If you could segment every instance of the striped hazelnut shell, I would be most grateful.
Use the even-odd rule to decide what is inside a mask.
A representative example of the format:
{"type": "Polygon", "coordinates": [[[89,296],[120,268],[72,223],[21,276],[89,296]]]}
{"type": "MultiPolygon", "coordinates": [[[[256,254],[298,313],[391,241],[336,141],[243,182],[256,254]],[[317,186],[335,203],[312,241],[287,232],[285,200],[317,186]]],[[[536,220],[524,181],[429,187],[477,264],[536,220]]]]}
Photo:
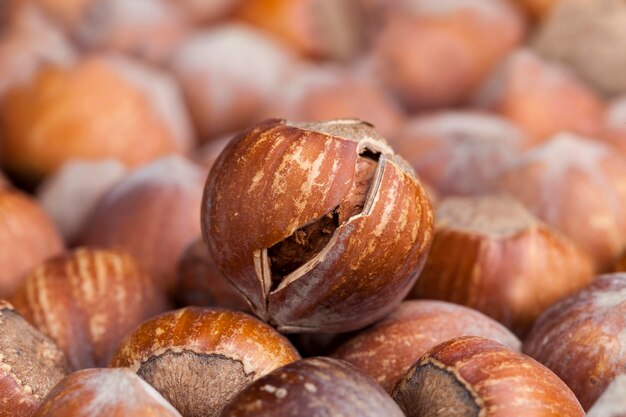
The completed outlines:
{"type": "Polygon", "coordinates": [[[434,416],[434,410],[438,410],[437,415],[444,417],[462,416],[467,417],[504,417],[515,416],[536,417],[584,417],[584,411],[570,389],[551,371],[531,358],[510,349],[492,340],[480,337],[466,336],[447,341],[429,350],[405,375],[394,388],[392,395],[408,417],[434,416]]]}
{"type": "Polygon", "coordinates": [[[586,288],[554,305],[541,316],[524,342],[523,351],[554,371],[574,392],[586,410],[590,408],[616,376],[623,372],[626,366],[626,273],[600,275],[586,288]]]}
{"type": "Polygon", "coordinates": [[[156,389],[185,417],[218,416],[221,411],[240,390],[253,381],[279,367],[299,359],[299,355],[286,338],[264,323],[244,313],[226,310],[190,307],[169,312],[148,320],[125,338],[111,362],[110,367],[128,367],[156,389]]]}
{"type": "Polygon", "coordinates": [[[250,128],[233,139],[213,167],[206,184],[202,210],[203,236],[220,270],[247,299],[256,315],[285,332],[344,332],[364,327],[389,313],[400,303],[416,280],[426,258],[432,234],[433,213],[425,191],[408,166],[367,123],[345,119],[316,123],[294,123],[281,120],[268,120],[250,128]]]}

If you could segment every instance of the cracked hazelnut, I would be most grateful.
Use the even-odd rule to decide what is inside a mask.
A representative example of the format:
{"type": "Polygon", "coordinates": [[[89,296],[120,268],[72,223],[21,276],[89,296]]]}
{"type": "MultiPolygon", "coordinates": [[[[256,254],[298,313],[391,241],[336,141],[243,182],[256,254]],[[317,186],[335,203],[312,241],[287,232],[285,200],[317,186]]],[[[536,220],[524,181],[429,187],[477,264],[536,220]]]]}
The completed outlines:
{"type": "Polygon", "coordinates": [[[348,361],[362,371],[371,376],[390,393],[398,380],[426,351],[440,343],[458,336],[481,336],[495,340],[517,351],[521,351],[521,343],[514,334],[499,323],[477,311],[458,305],[445,302],[425,300],[404,301],[392,314],[372,326],[363,330],[341,345],[331,356],[340,359],[348,361]]]}
{"type": "Polygon", "coordinates": [[[81,248],[62,256],[48,260],[31,272],[22,288],[15,293],[11,300],[17,310],[32,324],[55,341],[65,354],[72,370],[106,365],[125,334],[147,318],[163,310],[164,304],[161,294],[157,293],[151,280],[140,272],[135,260],[122,251],[81,248]]]}
{"type": "Polygon", "coordinates": [[[443,195],[473,195],[493,192],[497,186],[497,180],[502,171],[511,164],[530,143],[523,132],[514,125],[506,120],[494,115],[463,111],[448,111],[417,117],[403,125],[390,141],[396,152],[408,161],[424,181],[433,186],[443,195]]]}
{"type": "Polygon", "coordinates": [[[504,196],[484,196],[471,198],[450,198],[441,202],[436,211],[437,222],[432,248],[422,274],[411,293],[412,297],[445,300],[473,308],[501,322],[519,335],[525,335],[535,319],[553,303],[585,286],[592,280],[593,272],[591,262],[586,255],[564,236],[542,223],[517,201],[504,196]]]}
{"type": "Polygon", "coordinates": [[[575,294],[559,302],[543,313],[524,342],[523,351],[545,365],[558,375],[574,392],[586,410],[590,408],[616,376],[623,372],[626,366],[626,274],[600,275],[587,287],[575,294]]]}
{"type": "Polygon", "coordinates": [[[604,272],[626,247],[626,162],[621,155],[601,142],[590,140],[571,134],[559,134],[543,145],[530,150],[503,173],[499,181],[501,191],[511,194],[537,216],[548,224],[566,235],[592,258],[597,270],[604,272]]]}
{"type": "Polygon", "coordinates": [[[13,308],[8,302],[0,299],[0,417],[31,417],[39,406],[42,400],[57,382],[63,378],[67,371],[67,364],[62,351],[49,339],[26,322],[13,308]]]}
{"type": "Polygon", "coordinates": [[[429,417],[435,415],[443,417],[486,417],[509,416],[542,417],[581,417],[585,415],[575,396],[565,384],[548,369],[531,358],[510,349],[495,341],[479,337],[468,336],[450,340],[431,349],[408,371],[395,387],[392,396],[408,417],[429,417]]]}
{"type": "Polygon", "coordinates": [[[322,357],[315,357],[297,361],[276,370],[252,383],[238,395],[224,411],[220,417],[242,417],[309,416],[403,417],[402,413],[394,402],[375,381],[347,363],[339,360],[322,357]]]}
{"type": "Polygon", "coordinates": [[[233,311],[190,307],[166,313],[147,321],[124,339],[111,363],[111,367],[129,367],[158,391],[185,417],[208,417],[219,416],[221,411],[238,392],[253,381],[279,367],[299,359],[297,352],[285,338],[267,325],[244,313],[233,311]]]}
{"type": "Polygon", "coordinates": [[[202,210],[203,236],[220,270],[246,298],[257,315],[284,332],[343,332],[358,329],[374,322],[390,312],[399,304],[415,281],[424,263],[432,235],[433,214],[426,194],[410,168],[368,124],[355,120],[339,120],[317,123],[295,123],[282,120],[268,120],[252,127],[234,138],[215,164],[207,181],[202,210]]]}
{"type": "Polygon", "coordinates": [[[121,248],[133,255],[150,278],[164,291],[173,292],[176,283],[177,263],[186,247],[201,234],[199,219],[203,188],[206,176],[204,170],[180,156],[169,156],[157,160],[130,173],[105,193],[84,223],[84,227],[79,241],[85,246],[114,247],[121,248]]]}
{"type": "Polygon", "coordinates": [[[22,283],[27,273],[46,259],[63,252],[63,245],[61,237],[52,222],[41,208],[28,196],[18,191],[0,188],[0,263],[2,270],[0,274],[0,298],[10,296],[22,283]]]}
{"type": "Polygon", "coordinates": [[[588,417],[626,417],[626,374],[622,374],[615,378],[589,411],[586,415],[588,417]]]}
{"type": "Polygon", "coordinates": [[[510,120],[524,130],[535,143],[545,142],[549,137],[563,131],[569,131],[580,134],[593,136],[600,134],[605,110],[605,105],[592,89],[588,87],[564,67],[545,61],[530,50],[520,50],[510,55],[494,72],[478,93],[474,101],[477,106],[493,111],[510,120]]]}
{"type": "Polygon", "coordinates": [[[180,413],[157,392],[134,373],[127,369],[89,369],[72,373],[56,385],[46,398],[34,417],[181,417],[180,413]]]}

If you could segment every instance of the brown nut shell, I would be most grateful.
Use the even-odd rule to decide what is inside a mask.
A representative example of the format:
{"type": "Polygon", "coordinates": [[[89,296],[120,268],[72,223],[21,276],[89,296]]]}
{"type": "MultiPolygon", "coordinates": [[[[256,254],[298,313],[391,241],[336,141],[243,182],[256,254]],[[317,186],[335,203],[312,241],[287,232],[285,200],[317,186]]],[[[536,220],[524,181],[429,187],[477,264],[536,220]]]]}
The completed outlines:
{"type": "Polygon", "coordinates": [[[147,318],[163,310],[164,304],[162,294],[158,293],[150,279],[141,272],[136,262],[130,255],[118,250],[79,248],[67,254],[48,260],[29,274],[24,285],[11,299],[18,311],[32,324],[55,341],[66,354],[72,370],[106,365],[125,334],[147,318]]]}
{"type": "Polygon", "coordinates": [[[407,165],[368,124],[354,120],[339,120],[317,123],[293,123],[282,120],[268,120],[241,133],[231,142],[215,164],[207,181],[202,212],[203,236],[220,270],[245,296],[256,314],[286,332],[344,332],[364,327],[387,314],[399,304],[415,281],[424,263],[431,239],[433,216],[430,203],[421,185],[407,165]]]}
{"type": "Polygon", "coordinates": [[[129,367],[164,396],[185,417],[219,416],[220,412],[239,391],[253,381],[279,367],[299,359],[299,355],[287,340],[269,326],[246,314],[234,311],[188,307],[163,314],[147,321],[125,338],[111,362],[111,367],[129,367]]]}
{"type": "Polygon", "coordinates": [[[63,352],[49,339],[29,324],[13,308],[8,302],[0,299],[0,417],[30,417],[38,408],[42,400],[54,386],[60,380],[67,374],[67,363],[63,352]]]}
{"type": "Polygon", "coordinates": [[[131,371],[127,369],[88,369],[75,372],[68,376],[56,385],[46,398],[34,417],[181,417],[180,413],[149,385],[131,371]]]}
{"type": "Polygon", "coordinates": [[[613,380],[604,392],[589,411],[586,416],[589,417],[626,417],[626,374],[621,374],[613,380]]]}
{"type": "Polygon", "coordinates": [[[616,376],[623,372],[626,365],[626,274],[619,273],[599,276],[586,288],[551,307],[539,318],[528,337],[524,342],[523,351],[545,365],[557,374],[574,392],[586,410],[590,408],[616,376]]]}
{"type": "Polygon", "coordinates": [[[518,202],[508,197],[500,196],[483,196],[468,198],[450,198],[441,202],[437,209],[437,223],[432,248],[422,274],[411,293],[411,297],[446,300],[473,308],[499,321],[521,336],[527,333],[535,319],[547,308],[557,301],[573,293],[591,282],[593,275],[592,264],[588,257],[564,236],[543,224],[518,202]]]}
{"type": "Polygon", "coordinates": [[[458,336],[481,336],[495,340],[516,351],[521,351],[521,341],[501,324],[477,311],[458,305],[445,302],[425,300],[404,301],[394,312],[372,326],[361,331],[340,346],[331,356],[349,362],[365,373],[371,376],[390,393],[398,380],[426,351],[440,343],[458,336]]]}
{"type": "Polygon", "coordinates": [[[276,370],[251,384],[238,395],[224,411],[220,417],[249,417],[304,416],[387,417],[402,417],[402,413],[398,407],[376,382],[347,363],[339,360],[322,357],[316,357],[297,361],[276,370]]]}
{"type": "Polygon", "coordinates": [[[408,417],[424,417],[436,415],[443,417],[505,417],[514,416],[537,417],[584,417],[584,412],[573,393],[561,380],[548,369],[531,358],[510,349],[492,340],[479,337],[468,336],[452,339],[431,349],[408,371],[395,388],[392,395],[408,417]]]}

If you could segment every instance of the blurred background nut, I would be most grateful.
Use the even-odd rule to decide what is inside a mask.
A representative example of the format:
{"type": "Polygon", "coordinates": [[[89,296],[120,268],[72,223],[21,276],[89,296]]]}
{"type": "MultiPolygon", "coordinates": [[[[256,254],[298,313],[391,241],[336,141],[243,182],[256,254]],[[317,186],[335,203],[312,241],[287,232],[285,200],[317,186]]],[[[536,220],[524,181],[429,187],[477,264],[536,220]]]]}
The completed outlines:
{"type": "Polygon", "coordinates": [[[518,161],[505,171],[500,180],[500,189],[510,194],[520,201],[538,217],[551,226],[561,231],[592,257],[597,270],[606,270],[626,247],[626,160],[611,148],[600,142],[570,134],[561,134],[554,137],[542,146],[532,149],[520,157],[518,161]]]}
{"type": "Polygon", "coordinates": [[[37,409],[43,399],[54,385],[65,376],[67,369],[67,363],[62,351],[49,339],[26,322],[13,308],[8,302],[0,299],[0,417],[30,417],[37,409]]]}
{"type": "Polygon", "coordinates": [[[105,193],[84,223],[84,227],[78,242],[84,245],[91,246],[122,248],[133,256],[148,275],[162,291],[173,292],[175,287],[177,263],[186,247],[201,234],[199,219],[203,188],[206,176],[205,171],[181,156],[168,156],[155,161],[130,173],[105,193]]]}
{"type": "Polygon", "coordinates": [[[330,358],[318,357],[300,360],[279,368],[251,384],[238,395],[221,415],[223,417],[247,417],[300,416],[323,416],[402,417],[403,413],[389,396],[376,382],[345,362],[330,358]]]}
{"type": "Polygon", "coordinates": [[[2,265],[2,271],[0,275],[0,297],[7,297],[20,287],[27,273],[46,259],[62,252],[63,246],[62,239],[51,220],[41,208],[28,196],[19,191],[0,188],[0,265],[2,265]]]}
{"type": "Polygon", "coordinates": [[[229,16],[243,0],[213,0],[209,1],[203,0],[169,0],[171,1],[184,10],[191,19],[197,23],[205,23],[210,22],[229,16]]]}
{"type": "Polygon", "coordinates": [[[504,415],[515,415],[533,417],[565,416],[570,417],[583,417],[585,413],[571,390],[551,371],[531,358],[508,348],[492,340],[480,337],[466,336],[453,339],[436,346],[427,352],[405,375],[395,387],[392,395],[408,417],[425,417],[433,415],[433,410],[451,410],[446,415],[451,416],[494,417],[504,415]]]}
{"type": "Polygon", "coordinates": [[[189,308],[166,313],[145,322],[125,338],[111,362],[111,367],[128,367],[156,389],[185,417],[218,417],[222,410],[239,391],[252,382],[275,369],[299,359],[299,355],[288,341],[271,327],[244,313],[217,309],[189,308]]]}
{"type": "Polygon", "coordinates": [[[475,309],[501,322],[520,336],[525,335],[536,318],[553,303],[585,286],[592,280],[593,272],[590,259],[567,238],[544,224],[518,202],[510,198],[502,196],[484,196],[471,198],[449,198],[442,201],[436,211],[437,222],[431,251],[421,276],[411,293],[412,297],[444,300],[461,304],[475,309]]]}
{"type": "Polygon", "coordinates": [[[424,263],[432,235],[432,210],[424,190],[407,165],[368,124],[355,120],[339,120],[317,123],[298,123],[281,120],[268,120],[240,133],[229,145],[213,167],[206,186],[202,210],[203,236],[219,269],[247,299],[255,314],[286,332],[344,332],[364,327],[389,313],[399,304],[415,281],[424,263]]]}
{"type": "Polygon", "coordinates": [[[51,259],[32,271],[22,288],[15,293],[11,300],[19,312],[32,324],[56,342],[66,355],[72,370],[106,365],[124,335],[143,321],[164,309],[164,301],[149,278],[142,273],[134,259],[122,251],[80,248],[61,256],[51,259]]]}
{"type": "Polygon", "coordinates": [[[521,343],[516,336],[498,322],[474,310],[455,304],[437,301],[423,300],[404,301],[394,312],[372,326],[359,332],[344,343],[331,356],[347,361],[375,379],[390,393],[398,380],[426,351],[438,344],[455,337],[471,335],[486,337],[497,341],[517,351],[521,350],[521,343]]]}
{"type": "Polygon", "coordinates": [[[550,16],[553,10],[559,3],[564,2],[564,0],[514,0],[514,2],[520,4],[529,14],[532,17],[536,20],[541,21],[545,19],[550,16]]]}
{"type": "Polygon", "coordinates": [[[502,171],[514,162],[521,152],[530,145],[530,141],[522,131],[505,119],[485,113],[462,111],[445,111],[418,116],[401,125],[389,140],[396,152],[408,161],[424,181],[436,188],[437,192],[444,196],[451,195],[473,195],[493,192],[497,187],[497,180],[502,171]]]}
{"type": "Polygon", "coordinates": [[[615,378],[589,411],[586,417],[626,417],[626,374],[622,374],[615,378]]]}
{"type": "Polygon", "coordinates": [[[88,369],[73,373],[58,383],[46,398],[34,417],[182,417],[179,413],[157,392],[134,373],[127,369],[88,369]]]}
{"type": "Polygon", "coordinates": [[[626,94],[612,101],[607,109],[605,116],[603,133],[600,139],[604,140],[623,154],[626,155],[626,94]]]}
{"type": "Polygon", "coordinates": [[[524,352],[541,362],[557,374],[574,392],[586,410],[590,408],[604,391],[612,380],[623,371],[626,365],[626,353],[624,335],[626,331],[626,274],[619,273],[598,276],[588,287],[556,304],[541,315],[524,343],[524,352]]]}

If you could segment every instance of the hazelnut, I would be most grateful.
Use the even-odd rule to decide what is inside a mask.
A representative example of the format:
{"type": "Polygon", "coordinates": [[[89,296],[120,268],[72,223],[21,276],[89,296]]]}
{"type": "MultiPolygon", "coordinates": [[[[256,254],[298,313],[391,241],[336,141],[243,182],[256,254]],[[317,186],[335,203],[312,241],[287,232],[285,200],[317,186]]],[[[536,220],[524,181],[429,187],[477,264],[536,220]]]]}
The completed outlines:
{"type": "Polygon", "coordinates": [[[298,52],[316,58],[328,58],[346,60],[353,57],[361,51],[365,45],[367,32],[366,12],[358,0],[244,0],[236,13],[237,17],[269,32],[298,52]]]}
{"type": "Polygon", "coordinates": [[[5,126],[2,134],[3,162],[7,169],[27,179],[37,180],[58,168],[67,160],[72,158],[99,159],[110,157],[115,158],[130,166],[138,166],[166,153],[186,150],[191,144],[189,139],[181,134],[180,125],[184,125],[185,121],[172,121],[175,116],[186,117],[176,87],[169,78],[157,71],[120,57],[104,56],[92,56],[83,59],[74,68],[47,67],[40,70],[30,85],[18,86],[8,92],[0,109],[0,122],[5,126]],[[151,92],[147,94],[148,84],[152,85],[151,92]],[[142,77],[141,84],[135,81],[142,77]]]}
{"type": "Polygon", "coordinates": [[[542,416],[581,417],[585,415],[575,396],[565,384],[549,370],[531,358],[510,349],[495,341],[480,337],[466,336],[453,339],[438,345],[427,352],[405,375],[395,387],[392,396],[408,417],[445,416],[489,417],[504,416],[517,416],[538,417],[542,416]]]}
{"type": "Polygon", "coordinates": [[[84,228],[79,240],[83,245],[122,248],[134,256],[142,267],[161,289],[172,292],[176,282],[177,263],[186,247],[201,234],[199,218],[204,182],[206,176],[204,170],[180,156],[169,156],[155,161],[134,171],[120,181],[104,194],[84,224],[84,228]]]}
{"type": "Polygon", "coordinates": [[[621,0],[567,0],[560,3],[543,23],[535,38],[534,47],[544,57],[564,63],[596,89],[609,95],[626,93],[626,79],[623,74],[626,63],[626,4],[621,0]]]}
{"type": "Polygon", "coordinates": [[[457,105],[467,100],[489,74],[493,67],[522,40],[525,30],[525,25],[521,14],[505,0],[421,0],[398,2],[388,13],[386,23],[376,39],[372,57],[376,71],[383,82],[412,110],[457,105]]]}
{"type": "Polygon", "coordinates": [[[592,266],[588,257],[564,236],[542,223],[517,201],[503,196],[483,196],[471,198],[449,198],[441,202],[436,213],[437,220],[432,248],[422,274],[411,293],[413,297],[445,300],[471,307],[501,322],[519,335],[524,335],[538,316],[553,303],[583,287],[591,281],[593,274],[592,266]]]}
{"type": "Polygon", "coordinates": [[[56,342],[66,355],[72,370],[106,365],[124,335],[150,316],[163,310],[164,304],[160,294],[156,292],[150,279],[141,273],[133,258],[121,251],[80,248],[67,254],[47,261],[37,268],[28,276],[24,285],[11,299],[17,310],[32,324],[56,342]]]}
{"type": "Polygon", "coordinates": [[[300,71],[286,81],[267,112],[268,116],[285,118],[296,121],[320,120],[343,118],[357,118],[371,122],[381,134],[387,136],[393,133],[402,121],[404,116],[403,112],[399,105],[389,96],[385,90],[372,79],[353,70],[346,69],[334,66],[317,66],[300,71]]]}
{"type": "Polygon", "coordinates": [[[590,408],[616,376],[623,372],[626,365],[626,343],[623,338],[626,333],[626,274],[610,274],[599,276],[586,288],[556,304],[543,313],[524,342],[523,351],[545,365],[557,374],[574,392],[586,410],[590,408]]]}
{"type": "Polygon", "coordinates": [[[588,417],[626,417],[626,374],[622,374],[615,378],[589,411],[586,415],[588,417]]]}
{"type": "Polygon", "coordinates": [[[206,184],[202,212],[203,236],[219,269],[247,299],[255,314],[286,332],[346,332],[366,326],[388,314],[400,303],[416,280],[426,258],[432,234],[433,213],[425,192],[409,167],[368,124],[355,120],[337,120],[318,123],[296,123],[283,120],[269,120],[251,127],[234,138],[214,165],[206,184]]]}
{"type": "Polygon", "coordinates": [[[243,128],[259,119],[263,109],[271,97],[281,86],[282,81],[295,65],[295,60],[289,51],[263,33],[243,24],[230,23],[214,27],[194,34],[184,41],[172,59],[171,66],[174,73],[180,81],[201,140],[206,141],[216,136],[243,128]]]}
{"type": "Polygon", "coordinates": [[[323,416],[402,417],[403,413],[389,396],[376,382],[345,362],[325,357],[317,357],[300,360],[284,366],[257,380],[242,391],[222,413],[220,417],[245,417],[304,416],[323,416]]]}
{"type": "Polygon", "coordinates": [[[565,234],[589,254],[598,270],[605,270],[626,247],[626,161],[611,148],[601,143],[570,134],[559,134],[543,145],[531,150],[519,158],[517,162],[504,172],[500,180],[500,189],[514,196],[542,220],[565,234]]]}
{"type": "Polygon", "coordinates": [[[30,325],[5,300],[0,300],[0,417],[30,417],[38,408],[42,400],[57,382],[65,376],[67,367],[64,355],[54,343],[30,325]]]}
{"type": "Polygon", "coordinates": [[[198,238],[187,247],[178,263],[178,280],[176,286],[177,300],[184,305],[221,307],[239,310],[248,311],[249,307],[245,299],[237,290],[219,271],[202,238],[198,238]]]}
{"type": "Polygon", "coordinates": [[[134,373],[127,369],[88,369],[73,373],[57,384],[47,397],[34,417],[182,417],[179,413],[157,392],[134,373]]]}
{"type": "Polygon", "coordinates": [[[234,311],[190,307],[166,313],[147,321],[125,338],[111,363],[111,367],[129,367],[164,396],[185,417],[205,417],[219,416],[222,410],[238,392],[253,381],[279,367],[299,359],[297,352],[285,338],[270,327],[246,314],[234,311]]]}
{"type": "Polygon", "coordinates": [[[0,189],[0,265],[2,265],[2,271],[0,275],[0,298],[6,297],[15,291],[22,283],[26,273],[46,259],[63,252],[63,244],[58,232],[52,222],[41,208],[28,196],[18,191],[6,189],[0,189]]]}
{"type": "Polygon", "coordinates": [[[113,159],[95,161],[71,160],[65,163],[57,170],[44,180],[37,190],[37,200],[54,221],[62,234],[66,242],[74,242],[78,236],[85,220],[94,209],[102,195],[117,182],[126,175],[127,170],[122,163],[113,159]]]}
{"type": "Polygon", "coordinates": [[[512,163],[529,143],[525,135],[514,125],[498,116],[464,111],[447,111],[414,118],[401,127],[390,142],[395,150],[409,162],[423,180],[432,185],[443,195],[465,195],[484,194],[494,191],[497,186],[497,180],[502,171],[512,163]]]}
{"type": "Polygon", "coordinates": [[[497,113],[515,123],[526,132],[535,143],[541,143],[553,135],[565,131],[592,136],[600,133],[605,109],[605,105],[597,95],[564,67],[545,61],[529,50],[520,50],[510,55],[490,77],[475,98],[475,105],[497,113]]]}
{"type": "Polygon", "coordinates": [[[437,301],[423,300],[404,301],[393,313],[374,325],[358,333],[338,348],[331,356],[348,361],[362,371],[376,379],[389,393],[398,380],[426,351],[440,343],[453,338],[467,335],[489,337],[517,351],[521,350],[521,342],[507,329],[499,323],[477,311],[455,304],[437,301]]]}

